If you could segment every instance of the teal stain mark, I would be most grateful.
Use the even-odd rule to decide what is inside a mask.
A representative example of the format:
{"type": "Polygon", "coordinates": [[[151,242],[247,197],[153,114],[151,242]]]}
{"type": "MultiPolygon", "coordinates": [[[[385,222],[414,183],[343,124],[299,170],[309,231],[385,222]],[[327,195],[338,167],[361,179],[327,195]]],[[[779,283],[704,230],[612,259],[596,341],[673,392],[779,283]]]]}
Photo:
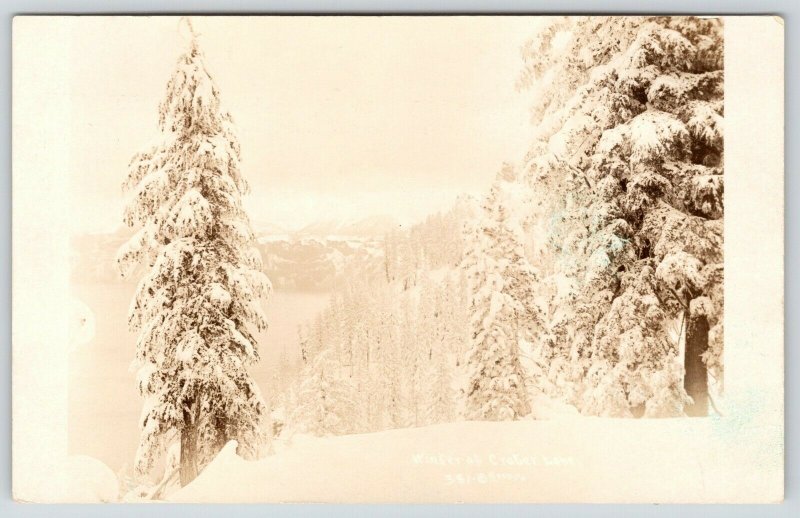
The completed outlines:
{"type": "Polygon", "coordinates": [[[769,401],[761,390],[753,388],[747,390],[742,397],[738,398],[734,401],[736,405],[724,416],[715,415],[710,417],[712,439],[736,448],[749,448],[753,454],[746,456],[754,461],[754,467],[775,469],[775,459],[783,459],[784,441],[782,426],[769,423],[775,418],[769,414],[769,401]]]}
{"type": "Polygon", "coordinates": [[[602,268],[608,268],[611,263],[609,256],[605,251],[601,250],[597,250],[593,255],[593,262],[598,266],[602,268]]]}
{"type": "Polygon", "coordinates": [[[609,243],[608,250],[615,254],[620,252],[626,247],[630,240],[616,236],[617,235],[612,235],[609,243]]]}

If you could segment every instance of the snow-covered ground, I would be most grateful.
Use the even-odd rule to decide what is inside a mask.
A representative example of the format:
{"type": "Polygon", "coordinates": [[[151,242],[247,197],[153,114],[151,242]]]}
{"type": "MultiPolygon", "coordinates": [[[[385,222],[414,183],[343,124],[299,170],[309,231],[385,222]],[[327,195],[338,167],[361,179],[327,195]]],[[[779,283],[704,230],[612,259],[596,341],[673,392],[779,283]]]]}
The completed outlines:
{"type": "MultiPolygon", "coordinates": [[[[120,491],[118,479],[114,472],[106,465],[97,459],[86,455],[70,455],[53,461],[52,467],[46,476],[30,483],[29,487],[38,487],[47,489],[39,492],[42,496],[37,499],[37,503],[104,503],[119,501],[120,491]]],[[[15,491],[14,499],[19,499],[20,495],[15,491]]]]}
{"type": "Polygon", "coordinates": [[[235,443],[231,442],[192,484],[170,495],[169,500],[179,502],[519,502],[564,501],[594,502],[713,501],[781,499],[774,491],[782,477],[780,462],[776,462],[774,440],[780,440],[780,430],[749,429],[750,420],[727,418],[683,419],[613,419],[569,417],[566,412],[555,412],[557,419],[508,422],[464,422],[357,435],[318,438],[298,435],[287,441],[277,441],[275,454],[257,462],[248,462],[235,455],[235,443]],[[765,464],[754,470],[753,458],[765,464]],[[750,436],[747,446],[742,443],[743,434],[750,436]]]}

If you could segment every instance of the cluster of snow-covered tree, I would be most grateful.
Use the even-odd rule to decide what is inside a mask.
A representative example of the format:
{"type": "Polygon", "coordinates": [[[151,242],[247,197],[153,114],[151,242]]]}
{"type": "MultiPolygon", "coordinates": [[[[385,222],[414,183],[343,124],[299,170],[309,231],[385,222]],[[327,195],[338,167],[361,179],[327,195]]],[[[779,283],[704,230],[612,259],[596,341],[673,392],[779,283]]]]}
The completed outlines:
{"type": "Polygon", "coordinates": [[[387,234],[384,240],[384,272],[387,282],[398,282],[406,289],[416,283],[416,277],[420,271],[426,271],[457,268],[462,260],[465,247],[464,223],[474,217],[479,210],[478,201],[467,195],[461,195],[456,199],[452,208],[444,213],[438,212],[429,216],[421,223],[412,226],[407,230],[397,228],[387,234]]]}
{"type": "Polygon", "coordinates": [[[396,231],[386,237],[385,278],[355,278],[334,292],[329,307],[312,324],[301,330],[302,355],[305,365],[298,380],[283,397],[284,418],[290,430],[322,434],[355,433],[465,419],[515,419],[530,412],[531,369],[523,366],[544,325],[532,289],[537,275],[524,256],[533,247],[517,221],[531,201],[529,189],[520,189],[511,166],[504,166],[482,208],[472,198],[460,198],[452,210],[432,217],[406,231],[396,231]]]}
{"type": "Polygon", "coordinates": [[[287,427],[293,430],[321,435],[365,432],[450,421],[460,414],[459,379],[467,341],[466,330],[466,278],[452,269],[416,270],[413,275],[389,282],[383,278],[354,278],[340,286],[333,294],[329,306],[312,323],[300,329],[303,367],[299,378],[285,394],[282,403],[287,427]]]}
{"type": "Polygon", "coordinates": [[[540,393],[569,403],[586,415],[653,417],[708,414],[710,395],[723,389],[723,31],[719,19],[671,17],[555,18],[523,48],[524,68],[517,87],[532,91],[535,140],[521,164],[503,166],[479,213],[460,218],[432,219],[412,230],[387,236],[384,282],[349,286],[335,297],[329,311],[304,333],[308,365],[290,397],[288,421],[315,433],[342,433],[435,422],[444,419],[516,419],[531,413],[532,396],[540,393]]]}

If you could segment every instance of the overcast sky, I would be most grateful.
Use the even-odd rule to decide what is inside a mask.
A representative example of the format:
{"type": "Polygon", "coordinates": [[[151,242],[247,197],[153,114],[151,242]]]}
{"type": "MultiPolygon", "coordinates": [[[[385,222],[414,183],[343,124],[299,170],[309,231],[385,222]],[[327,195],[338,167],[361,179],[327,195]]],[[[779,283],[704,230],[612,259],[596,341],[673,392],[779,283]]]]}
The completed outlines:
{"type": "MultiPolygon", "coordinates": [[[[209,70],[220,89],[223,103],[235,119],[242,147],[244,172],[253,190],[246,201],[252,220],[296,228],[317,220],[388,214],[407,224],[450,205],[459,193],[482,193],[504,161],[520,161],[530,141],[529,92],[517,93],[513,84],[521,68],[520,46],[536,32],[540,20],[522,17],[213,17],[193,18],[209,70]]],[[[178,57],[187,45],[186,30],[172,17],[117,17],[109,18],[81,18],[72,31],[65,85],[71,92],[72,125],[63,132],[68,142],[75,232],[115,230],[121,222],[122,198],[120,188],[129,158],[157,136],[157,108],[178,57]]]]}

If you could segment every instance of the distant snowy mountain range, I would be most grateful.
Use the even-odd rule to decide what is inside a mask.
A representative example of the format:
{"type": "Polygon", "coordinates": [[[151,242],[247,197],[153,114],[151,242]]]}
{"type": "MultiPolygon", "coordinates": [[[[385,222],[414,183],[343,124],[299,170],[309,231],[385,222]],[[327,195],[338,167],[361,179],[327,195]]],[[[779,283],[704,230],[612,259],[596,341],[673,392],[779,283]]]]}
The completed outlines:
{"type": "MultiPolygon", "coordinates": [[[[319,292],[329,291],[344,274],[362,276],[384,275],[384,240],[387,235],[409,231],[418,235],[419,239],[438,242],[438,249],[451,247],[450,239],[456,236],[464,221],[473,217],[479,209],[479,201],[467,194],[457,197],[449,211],[431,216],[413,227],[400,224],[394,217],[383,215],[346,219],[323,219],[295,230],[291,230],[268,221],[252,221],[252,225],[262,257],[265,271],[276,289],[319,292]]],[[[114,233],[77,235],[72,238],[71,276],[74,283],[111,283],[124,282],[116,271],[115,260],[117,250],[132,234],[128,228],[121,227],[114,233]]]]}
{"type": "Polygon", "coordinates": [[[298,239],[310,237],[323,239],[362,238],[381,238],[391,231],[403,227],[396,218],[386,215],[377,215],[368,217],[341,219],[332,218],[326,219],[321,219],[301,227],[293,229],[269,221],[257,220],[251,220],[251,224],[256,235],[269,239],[298,239]]]}
{"type": "Polygon", "coordinates": [[[326,236],[343,236],[367,238],[381,238],[391,231],[402,227],[397,220],[390,216],[382,215],[350,220],[327,220],[315,222],[304,227],[297,232],[298,235],[305,236],[319,237],[326,236]]]}

